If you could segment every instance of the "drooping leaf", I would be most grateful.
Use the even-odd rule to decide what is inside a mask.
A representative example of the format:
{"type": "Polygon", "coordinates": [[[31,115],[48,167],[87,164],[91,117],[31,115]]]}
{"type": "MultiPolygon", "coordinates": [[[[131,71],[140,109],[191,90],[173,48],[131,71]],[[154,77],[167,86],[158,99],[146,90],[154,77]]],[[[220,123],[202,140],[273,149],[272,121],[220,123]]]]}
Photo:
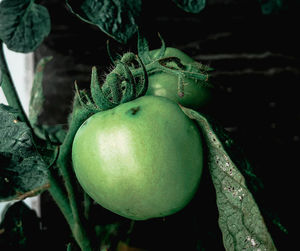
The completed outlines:
{"type": "Polygon", "coordinates": [[[173,1],[176,5],[182,9],[187,12],[194,13],[198,13],[203,10],[206,4],[206,0],[173,0],[173,1]]]}
{"type": "Polygon", "coordinates": [[[41,44],[44,39],[50,32],[50,17],[47,9],[43,6],[34,3],[34,0],[3,0],[0,4],[0,39],[6,44],[8,48],[14,51],[19,52],[25,53],[33,51],[41,44]]]}
{"type": "Polygon", "coordinates": [[[81,6],[81,10],[75,12],[69,3],[70,1],[66,0],[67,5],[71,11],[73,13],[78,17],[84,21],[97,26],[104,32],[116,40],[122,43],[126,43],[132,36],[137,30],[137,26],[139,17],[141,10],[141,0],[85,0],[81,6]]]}
{"type": "Polygon", "coordinates": [[[46,164],[37,151],[33,141],[33,138],[30,130],[25,123],[18,120],[18,115],[17,111],[10,107],[2,104],[0,104],[0,164],[1,162],[0,171],[0,201],[16,199],[23,199],[27,197],[35,195],[48,187],[48,172],[46,164]]]}
{"type": "MultiPolygon", "coordinates": [[[[260,210],[246,184],[245,179],[236,164],[227,152],[221,139],[222,135],[216,133],[215,129],[206,118],[197,112],[183,107],[183,111],[192,119],[196,120],[203,134],[208,150],[208,164],[209,170],[216,192],[216,200],[219,213],[219,224],[223,237],[223,243],[226,250],[276,250],[275,246],[266,226],[260,210]]],[[[226,143],[231,145],[231,142],[226,143]]]]}
{"type": "Polygon", "coordinates": [[[33,84],[31,91],[31,95],[29,107],[29,119],[32,125],[34,125],[38,124],[38,119],[41,114],[42,113],[45,100],[44,95],[42,83],[43,81],[43,77],[44,69],[46,65],[52,58],[53,57],[46,57],[41,59],[37,65],[33,84]]]}
{"type": "Polygon", "coordinates": [[[34,210],[30,209],[24,202],[20,201],[8,206],[3,213],[3,219],[0,225],[0,250],[16,250],[14,251],[23,250],[41,250],[42,247],[37,248],[40,245],[38,240],[41,236],[41,231],[39,227],[39,220],[34,210]]]}

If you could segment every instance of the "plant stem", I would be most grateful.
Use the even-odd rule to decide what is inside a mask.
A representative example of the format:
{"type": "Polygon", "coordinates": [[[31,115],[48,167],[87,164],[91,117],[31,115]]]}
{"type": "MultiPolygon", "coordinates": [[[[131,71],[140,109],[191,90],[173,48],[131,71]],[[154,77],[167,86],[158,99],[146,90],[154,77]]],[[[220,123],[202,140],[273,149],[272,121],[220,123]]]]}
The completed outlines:
{"type": "MultiPolygon", "coordinates": [[[[76,185],[73,181],[74,179],[72,171],[72,167],[70,167],[70,163],[65,159],[62,164],[62,170],[68,194],[67,196],[59,181],[59,177],[51,170],[49,176],[50,186],[49,191],[51,195],[56,202],[58,206],[63,214],[71,229],[73,235],[76,240],[82,251],[91,251],[92,249],[87,233],[84,228],[82,223],[81,218],[79,213],[78,204],[76,200],[75,189],[76,185]]],[[[13,82],[5,57],[3,49],[3,43],[0,39],[0,86],[1,86],[8,103],[10,106],[18,110],[21,121],[25,122],[29,128],[33,131],[33,129],[23,108],[13,82]]]]}
{"type": "Polygon", "coordinates": [[[49,174],[49,178],[50,186],[49,191],[51,195],[55,201],[59,208],[62,213],[63,214],[71,229],[71,231],[74,225],[74,221],[72,213],[68,200],[67,196],[63,190],[60,183],[59,184],[57,175],[54,174],[54,170],[50,170],[49,174]]]}
{"type": "Polygon", "coordinates": [[[80,247],[82,251],[91,251],[92,249],[89,243],[89,240],[87,235],[85,235],[81,224],[76,221],[69,203],[68,202],[68,198],[63,189],[58,181],[58,177],[54,174],[53,170],[51,171],[50,169],[49,181],[50,179],[50,186],[49,191],[51,195],[55,201],[66,220],[75,239],[80,247]]]}
{"type": "Polygon", "coordinates": [[[87,220],[88,222],[90,213],[92,202],[92,200],[86,192],[84,192],[84,215],[86,220],[87,220]]]}
{"type": "Polygon", "coordinates": [[[75,173],[72,166],[72,148],[73,140],[78,129],[86,119],[90,115],[91,111],[81,107],[80,103],[79,96],[75,95],[73,106],[72,118],[69,125],[69,129],[63,143],[60,148],[60,152],[57,161],[57,165],[58,165],[64,179],[69,201],[73,216],[74,221],[73,234],[75,239],[80,247],[84,251],[92,251],[92,241],[95,236],[93,229],[88,227],[87,221],[84,215],[84,209],[82,206],[80,199],[84,198],[83,197],[83,190],[79,188],[79,185],[76,178],[75,173]]]}
{"type": "MultiPolygon", "coordinates": [[[[62,173],[65,183],[66,189],[67,189],[70,206],[72,213],[74,223],[72,227],[73,236],[82,250],[83,251],[91,251],[92,247],[90,239],[88,235],[84,224],[83,223],[84,219],[83,214],[80,214],[79,206],[79,202],[77,201],[78,197],[76,189],[77,185],[75,175],[72,169],[72,166],[70,162],[70,147],[68,143],[66,147],[62,147],[60,154],[61,158],[58,159],[58,164],[62,173]]],[[[66,141],[72,140],[71,136],[67,135],[66,141]]]]}
{"type": "Polygon", "coordinates": [[[54,172],[54,170],[50,170],[49,180],[50,182],[50,186],[49,191],[51,195],[55,201],[66,220],[75,239],[80,247],[82,251],[90,251],[92,250],[90,246],[87,242],[89,243],[87,236],[83,233],[86,231],[82,231],[82,227],[78,221],[78,219],[76,222],[76,217],[73,217],[73,211],[69,203],[68,204],[69,201],[67,196],[60,183],[58,182],[59,178],[54,172]]]}
{"type": "Polygon", "coordinates": [[[32,128],[28,119],[25,113],[19,98],[16,90],[9,70],[7,64],[4,53],[3,47],[3,43],[0,39],[0,74],[1,86],[6,98],[9,105],[19,111],[19,115],[21,120],[26,123],[29,128],[32,129],[32,128]]]}

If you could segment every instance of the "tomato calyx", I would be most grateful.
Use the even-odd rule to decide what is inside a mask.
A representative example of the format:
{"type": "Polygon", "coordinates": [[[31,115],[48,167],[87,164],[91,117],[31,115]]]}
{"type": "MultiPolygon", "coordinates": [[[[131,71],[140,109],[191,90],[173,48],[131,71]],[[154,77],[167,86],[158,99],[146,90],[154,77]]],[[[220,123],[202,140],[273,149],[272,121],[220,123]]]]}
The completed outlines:
{"type": "Polygon", "coordinates": [[[185,94],[185,79],[191,79],[196,80],[198,84],[208,88],[214,88],[209,82],[209,74],[212,69],[207,66],[197,62],[183,62],[179,57],[166,55],[166,48],[165,43],[161,36],[158,34],[161,41],[161,48],[156,52],[150,51],[148,43],[144,36],[139,33],[137,46],[138,54],[135,54],[131,52],[125,53],[122,57],[117,60],[114,60],[107,45],[108,54],[112,61],[115,68],[106,76],[105,82],[101,85],[99,81],[97,70],[95,66],[92,68],[91,79],[91,99],[89,99],[87,94],[85,93],[78,92],[81,102],[84,106],[91,110],[96,110],[100,111],[107,110],[145,95],[148,89],[148,77],[149,75],[163,72],[177,77],[177,95],[182,98],[185,94]]]}
{"type": "Polygon", "coordinates": [[[197,81],[198,79],[198,84],[208,88],[213,88],[213,85],[209,81],[209,74],[213,69],[213,68],[195,61],[193,62],[183,62],[179,57],[175,56],[167,56],[166,53],[167,48],[163,39],[159,33],[158,34],[161,41],[161,47],[157,53],[152,53],[155,51],[150,51],[148,43],[145,37],[140,33],[138,35],[138,54],[144,63],[148,74],[154,74],[157,72],[161,72],[176,76],[178,80],[177,83],[177,93],[179,97],[184,97],[184,85],[185,87],[184,79],[189,78],[193,79],[197,81]]]}

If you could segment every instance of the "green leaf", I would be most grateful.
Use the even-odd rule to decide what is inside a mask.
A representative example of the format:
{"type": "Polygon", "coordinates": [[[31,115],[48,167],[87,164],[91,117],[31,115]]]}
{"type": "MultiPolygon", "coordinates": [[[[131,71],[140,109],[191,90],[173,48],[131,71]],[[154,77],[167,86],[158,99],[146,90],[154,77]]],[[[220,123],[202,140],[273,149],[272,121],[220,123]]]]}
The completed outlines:
{"type": "MultiPolygon", "coordinates": [[[[221,141],[222,134],[216,132],[210,122],[202,115],[190,109],[183,108],[183,111],[192,119],[196,120],[203,134],[208,150],[208,166],[215,189],[216,193],[216,200],[219,213],[219,226],[222,232],[223,238],[223,243],[226,250],[276,250],[272,239],[265,224],[259,209],[251,193],[247,187],[244,177],[229,154],[227,152],[224,146],[226,143],[221,141]]],[[[227,144],[233,144],[229,140],[227,144]]]]}
{"type": "MultiPolygon", "coordinates": [[[[66,130],[64,129],[63,125],[41,125],[39,122],[39,118],[43,111],[44,104],[45,100],[43,88],[43,76],[45,67],[48,62],[52,60],[52,56],[47,56],[49,57],[42,58],[37,65],[33,84],[31,92],[31,97],[29,107],[29,119],[32,126],[33,126],[34,132],[39,138],[45,140],[49,140],[53,144],[58,145],[62,143],[66,134],[66,130]]],[[[51,146],[48,146],[49,150],[51,149],[51,146]]]]}
{"type": "Polygon", "coordinates": [[[47,9],[43,6],[34,3],[34,0],[3,0],[0,4],[0,39],[6,44],[8,48],[14,51],[19,52],[25,53],[33,51],[41,44],[44,39],[50,32],[50,17],[47,9]]]}
{"type": "Polygon", "coordinates": [[[34,125],[38,124],[38,119],[41,114],[43,110],[45,100],[44,95],[42,83],[43,81],[43,74],[45,66],[52,58],[53,57],[46,57],[41,59],[37,65],[33,84],[31,92],[31,95],[29,109],[29,119],[32,125],[34,125]]]}
{"type": "Polygon", "coordinates": [[[46,164],[37,151],[33,141],[33,138],[30,130],[25,123],[18,120],[18,115],[17,111],[10,107],[2,104],[0,104],[0,164],[1,162],[0,171],[0,201],[16,199],[23,199],[27,197],[35,195],[48,187],[48,172],[46,164]]]}
{"type": "Polygon", "coordinates": [[[174,3],[180,8],[187,12],[194,13],[198,13],[203,10],[206,4],[206,0],[173,0],[174,3]]]}
{"type": "Polygon", "coordinates": [[[141,11],[141,7],[142,3],[141,0],[85,0],[81,6],[81,10],[79,12],[75,13],[68,0],[65,1],[67,5],[73,14],[74,14],[82,20],[89,23],[97,26],[104,32],[119,42],[126,43],[132,36],[137,30],[137,25],[139,16],[141,11]]]}
{"type": "MultiPolygon", "coordinates": [[[[40,138],[44,140],[48,140],[54,145],[61,145],[67,133],[67,131],[64,126],[65,125],[58,124],[56,125],[37,125],[34,127],[34,131],[36,135],[40,138]]],[[[53,158],[53,154],[50,154],[50,159],[52,160],[53,158]]],[[[48,150],[55,150],[51,146],[47,148],[51,148],[48,150]]]]}
{"type": "Polygon", "coordinates": [[[269,15],[274,13],[278,13],[279,11],[283,9],[284,5],[284,0],[259,0],[259,2],[261,6],[261,10],[264,15],[269,15]]]}
{"type": "Polygon", "coordinates": [[[30,209],[24,202],[20,201],[8,206],[3,213],[4,215],[3,219],[0,225],[0,250],[42,250],[42,247],[37,247],[41,245],[37,241],[41,236],[41,231],[39,227],[39,220],[34,210],[30,209]]]}

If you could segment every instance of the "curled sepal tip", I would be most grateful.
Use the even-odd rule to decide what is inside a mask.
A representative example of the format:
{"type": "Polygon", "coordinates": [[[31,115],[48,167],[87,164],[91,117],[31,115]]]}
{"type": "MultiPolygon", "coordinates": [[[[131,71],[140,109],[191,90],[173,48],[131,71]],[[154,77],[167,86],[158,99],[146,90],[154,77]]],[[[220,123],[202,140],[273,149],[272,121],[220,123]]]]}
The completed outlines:
{"type": "Polygon", "coordinates": [[[161,35],[160,34],[159,32],[158,35],[161,42],[161,47],[159,51],[159,52],[155,58],[154,56],[154,60],[163,58],[164,54],[165,56],[166,47],[165,43],[161,35]]]}
{"type": "Polygon", "coordinates": [[[136,83],[134,78],[129,68],[125,63],[121,62],[120,62],[123,67],[123,70],[125,75],[125,79],[126,80],[122,81],[122,90],[124,87],[124,90],[122,98],[120,103],[124,103],[132,100],[136,95],[136,83]]]}
{"type": "Polygon", "coordinates": [[[106,45],[106,47],[109,58],[114,66],[116,65],[116,63],[114,57],[112,55],[110,48],[110,44],[109,40],[107,40],[106,45]]]}

